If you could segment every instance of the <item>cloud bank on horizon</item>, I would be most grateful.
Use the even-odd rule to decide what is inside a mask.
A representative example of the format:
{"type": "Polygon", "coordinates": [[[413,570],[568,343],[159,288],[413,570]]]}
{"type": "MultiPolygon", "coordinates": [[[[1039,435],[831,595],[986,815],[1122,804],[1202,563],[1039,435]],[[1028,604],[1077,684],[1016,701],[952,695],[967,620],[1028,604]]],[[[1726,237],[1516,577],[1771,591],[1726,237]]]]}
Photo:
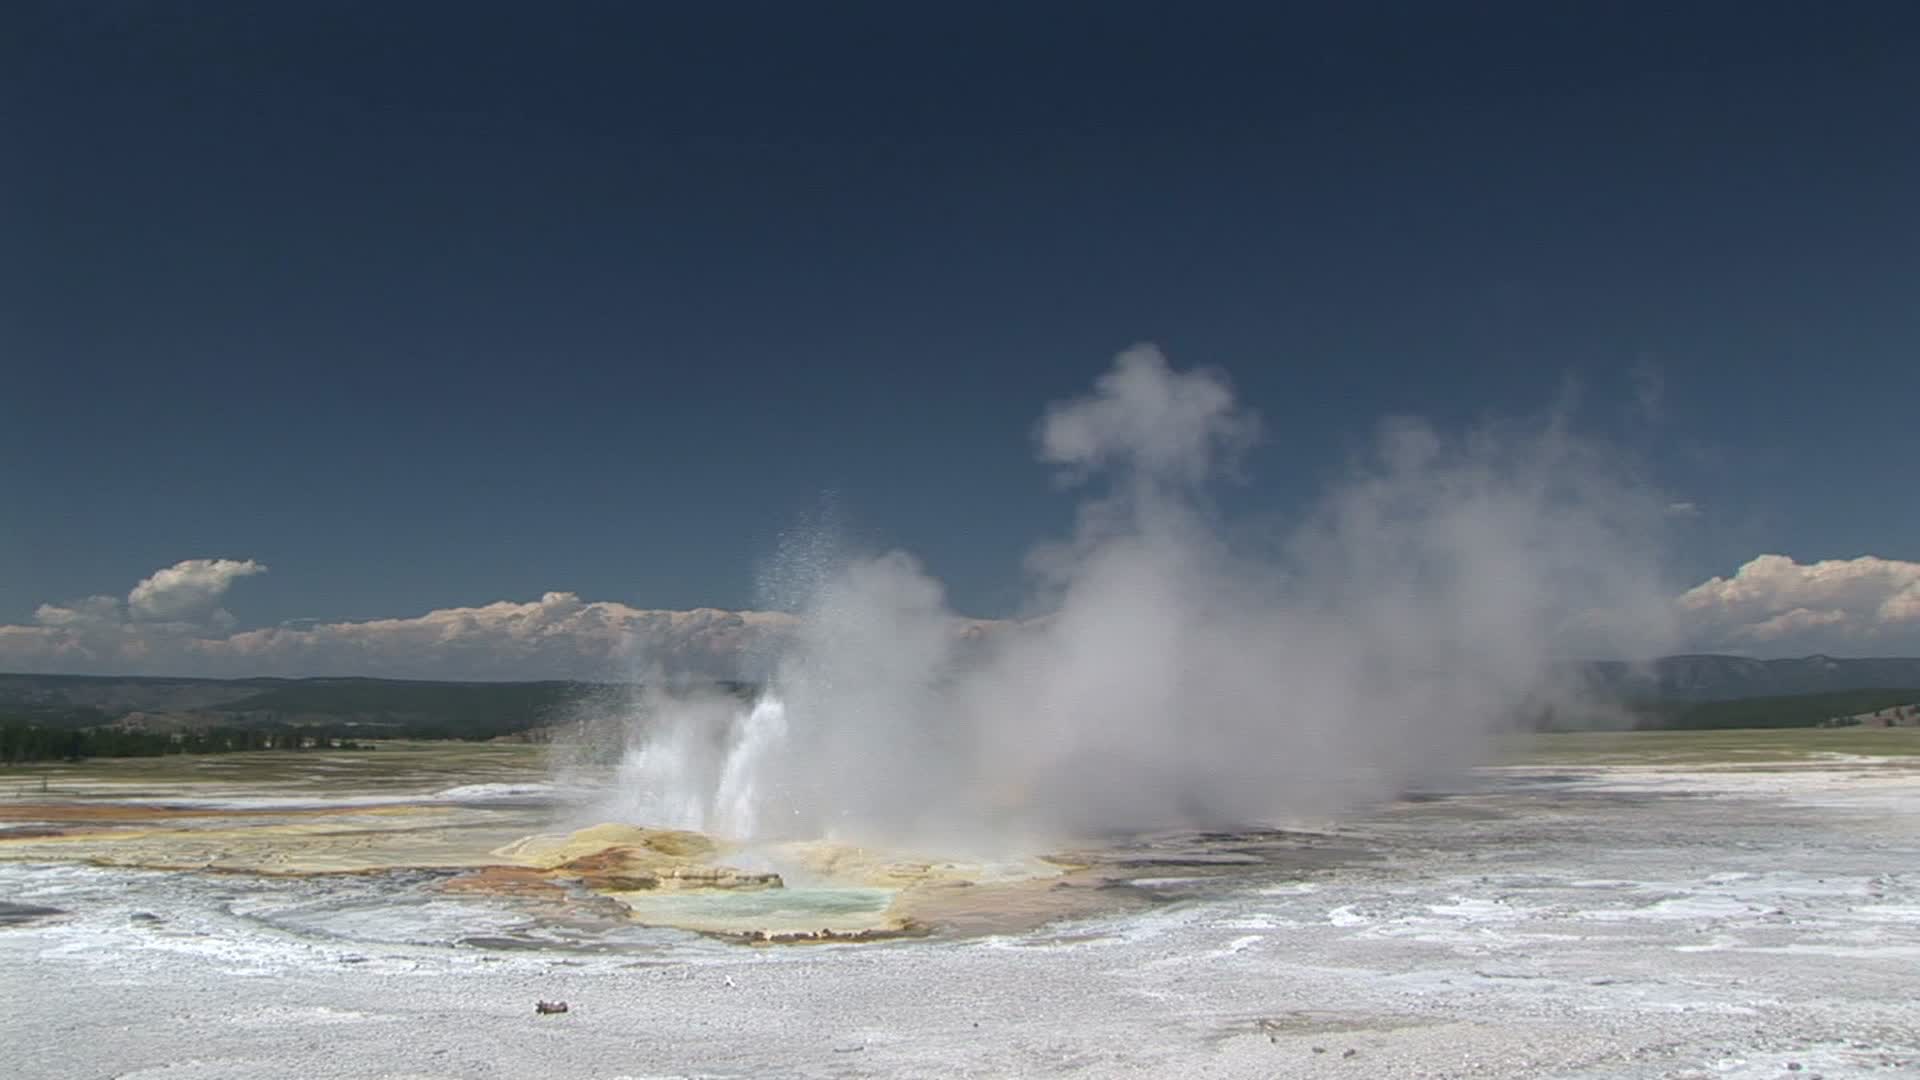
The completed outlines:
{"type": "MultiPolygon", "coordinates": [[[[651,610],[556,591],[526,603],[505,600],[402,617],[239,629],[219,602],[240,579],[267,572],[266,565],[250,559],[189,559],[156,571],[122,598],[104,595],[39,606],[30,625],[0,625],[0,672],[175,675],[215,677],[341,675],[460,679],[622,678],[637,673],[677,672],[705,676],[738,676],[794,626],[794,616],[779,611],[651,610]]],[[[1674,598],[1682,648],[1759,656],[1920,654],[1920,562],[1872,557],[1800,563],[1785,555],[1767,554],[1753,558],[1729,577],[1713,577],[1674,598]]],[[[977,633],[993,620],[962,620],[955,633],[977,633]]]]}
{"type": "MultiPolygon", "coordinates": [[[[778,611],[652,610],[555,591],[525,603],[505,600],[402,617],[239,629],[220,601],[239,580],[268,570],[251,559],[189,559],[156,571],[122,597],[104,595],[39,606],[30,625],[0,625],[0,672],[179,675],[216,677],[342,675],[459,679],[623,678],[638,673],[676,672],[704,676],[738,676],[794,626],[794,616],[778,611]]],[[[1800,563],[1785,555],[1763,554],[1727,577],[1713,577],[1673,599],[1684,649],[1761,656],[1920,654],[1920,562],[1868,557],[1800,563]]],[[[993,620],[963,620],[955,633],[977,633],[993,620]]]]}
{"type": "Polygon", "coordinates": [[[191,559],[157,572],[137,585],[127,598],[95,596],[64,604],[42,604],[32,625],[0,625],[0,670],[19,672],[176,675],[217,677],[339,675],[488,680],[617,678],[636,673],[736,674],[741,659],[788,626],[792,617],[776,612],[643,610],[615,602],[587,602],[570,592],[550,592],[530,602],[499,601],[468,607],[437,609],[418,616],[316,623],[236,630],[218,600],[237,578],[267,569],[251,560],[191,559]]]}

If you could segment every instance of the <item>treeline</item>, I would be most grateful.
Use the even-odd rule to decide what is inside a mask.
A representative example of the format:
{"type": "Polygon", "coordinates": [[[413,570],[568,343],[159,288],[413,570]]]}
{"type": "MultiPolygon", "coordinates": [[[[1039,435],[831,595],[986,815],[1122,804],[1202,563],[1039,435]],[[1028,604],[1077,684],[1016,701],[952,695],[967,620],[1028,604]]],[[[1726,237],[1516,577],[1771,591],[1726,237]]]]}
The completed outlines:
{"type": "Polygon", "coordinates": [[[0,762],[9,765],[45,761],[74,761],[95,757],[154,757],[172,754],[200,754],[274,750],[336,749],[351,750],[372,749],[349,735],[311,730],[218,727],[199,731],[172,733],[143,732],[114,728],[54,728],[35,723],[0,722],[0,762]]]}
{"type": "MultiPolygon", "coordinates": [[[[216,728],[319,731],[365,739],[486,740],[554,726],[584,717],[641,708],[649,690],[636,684],[559,681],[479,683],[340,677],[285,679],[211,680],[61,676],[0,675],[0,722],[21,722],[57,730],[198,731],[216,728]]],[[[751,688],[737,683],[702,683],[698,687],[751,697],[751,688]]]]}
{"type": "Polygon", "coordinates": [[[1695,730],[1721,730],[1725,729],[1815,727],[1835,719],[1920,702],[1920,689],[1872,689],[1695,703],[1663,702],[1634,706],[1636,729],[1695,730]]]}
{"type": "Polygon", "coordinates": [[[0,724],[43,727],[61,731],[107,726],[114,722],[115,717],[98,708],[87,706],[14,706],[0,708],[0,724]]]}
{"type": "Polygon", "coordinates": [[[248,724],[280,722],[305,726],[322,718],[350,719],[379,730],[381,736],[435,739],[487,739],[544,725],[575,703],[586,688],[579,684],[555,681],[522,683],[459,683],[342,678],[297,682],[224,704],[219,709],[248,724]]]}

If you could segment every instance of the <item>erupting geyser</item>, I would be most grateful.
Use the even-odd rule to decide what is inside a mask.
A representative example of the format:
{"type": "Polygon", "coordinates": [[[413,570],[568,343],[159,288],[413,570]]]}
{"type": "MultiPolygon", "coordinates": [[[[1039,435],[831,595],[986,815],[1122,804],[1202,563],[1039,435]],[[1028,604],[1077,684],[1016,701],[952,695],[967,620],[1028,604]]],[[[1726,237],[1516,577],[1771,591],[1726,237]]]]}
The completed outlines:
{"type": "Polygon", "coordinates": [[[1648,656],[1670,639],[1654,556],[1660,501],[1601,447],[1571,434],[1558,414],[1538,423],[1489,426],[1453,440],[1414,420],[1392,420],[1336,486],[1285,536],[1230,529],[1206,492],[1255,440],[1260,426],[1216,372],[1173,370],[1154,347],[1127,350],[1087,396],[1051,406],[1038,426],[1039,459],[1089,489],[1072,536],[1034,551],[1031,612],[970,635],[915,559],[899,552],[843,559],[819,578],[756,703],[698,697],[662,699],[642,718],[619,780],[627,820],[746,838],[818,837],[944,845],[1042,843],[1097,831],[1272,821],[1372,800],[1471,759],[1483,733],[1515,712],[1562,696],[1554,662],[1576,652],[1648,656]]]}

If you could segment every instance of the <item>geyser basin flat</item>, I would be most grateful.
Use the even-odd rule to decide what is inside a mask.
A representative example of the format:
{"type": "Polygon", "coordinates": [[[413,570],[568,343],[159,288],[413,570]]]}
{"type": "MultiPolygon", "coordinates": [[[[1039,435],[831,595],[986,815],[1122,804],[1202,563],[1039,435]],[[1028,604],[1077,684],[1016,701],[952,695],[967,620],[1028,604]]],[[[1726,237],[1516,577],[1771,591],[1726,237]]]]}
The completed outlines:
{"type": "Polygon", "coordinates": [[[302,877],[399,874],[396,885],[355,907],[318,906],[302,932],[334,930],[351,939],[357,926],[381,922],[376,908],[387,901],[423,915],[464,910],[448,900],[495,905],[497,917],[475,918],[471,936],[452,932],[456,916],[426,920],[420,933],[456,941],[472,936],[499,938],[495,926],[533,920],[587,920],[601,934],[610,911],[629,923],[686,930],[754,943],[813,935],[889,937],[950,925],[967,932],[1023,927],[1046,918],[1117,908],[1123,899],[1083,890],[1023,900],[1015,892],[1042,890],[1063,868],[1036,860],[978,864],[897,855],[828,842],[783,843],[743,849],[691,832],[608,822],[567,833],[544,833],[556,812],[542,754],[529,747],[402,744],[354,755],[233,754],[218,758],[121,759],[52,767],[17,779],[18,798],[0,802],[0,862],[77,862],[132,869],[302,877]],[[415,895],[414,871],[438,871],[430,896],[415,895]],[[762,890],[784,894],[757,899],[731,895],[762,890]],[[952,888],[977,886],[974,892],[954,896],[952,888]]]}
{"type": "MultiPolygon", "coordinates": [[[[0,862],[0,900],[60,912],[0,928],[0,987],[27,987],[0,1017],[0,1044],[30,1048],[7,1065],[22,1080],[115,1075],[224,1080],[263,1075],[571,1078],[655,1075],[1330,1076],[1622,1077],[1899,1075],[1920,1060],[1911,1014],[1920,957],[1920,768],[1870,751],[1920,748],[1920,732],[1893,733],[1882,743],[1840,739],[1852,761],[1798,756],[1766,770],[1694,760],[1699,740],[1609,740],[1603,765],[1588,764],[1593,740],[1541,739],[1525,765],[1481,770],[1474,785],[1362,814],[1328,833],[1171,834],[1120,840],[1080,856],[1100,864],[1042,884],[1038,896],[1084,890],[1122,904],[1106,913],[978,937],[941,936],[879,948],[749,949],[646,926],[543,884],[539,897],[448,894],[445,871],[302,877],[160,872],[43,862],[0,862]],[[566,1017],[534,1017],[535,1000],[569,1001],[566,1017]]],[[[951,891],[992,896],[989,882],[951,891]]]]}
{"type": "Polygon", "coordinates": [[[366,872],[427,867],[462,868],[494,862],[490,850],[538,830],[550,818],[545,755],[531,746],[397,743],[350,755],[266,753],[114,759],[32,767],[0,776],[14,787],[0,804],[0,861],[84,861],[128,867],[293,875],[366,872]]]}

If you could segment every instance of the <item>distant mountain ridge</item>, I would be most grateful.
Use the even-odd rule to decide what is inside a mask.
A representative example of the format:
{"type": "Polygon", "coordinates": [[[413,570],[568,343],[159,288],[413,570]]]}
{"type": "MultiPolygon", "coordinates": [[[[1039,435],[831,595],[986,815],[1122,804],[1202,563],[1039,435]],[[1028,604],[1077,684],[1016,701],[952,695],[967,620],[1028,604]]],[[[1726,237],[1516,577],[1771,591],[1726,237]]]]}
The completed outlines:
{"type": "Polygon", "coordinates": [[[1603,696],[1628,700],[1658,700],[1700,702],[1864,690],[1920,687],[1920,658],[1839,658],[1823,655],[1765,660],[1718,654],[1690,654],[1664,657],[1640,666],[1611,660],[1580,665],[1580,674],[1591,689],[1603,696]]]}
{"type": "MultiPolygon", "coordinates": [[[[0,732],[122,732],[146,739],[207,731],[298,732],[353,739],[408,738],[486,739],[513,736],[597,715],[632,710],[641,700],[637,683],[558,681],[473,682],[346,677],[212,679],[129,676],[0,674],[0,732]]],[[[1562,684],[1584,687],[1589,697],[1611,705],[1601,711],[1635,727],[1701,728],[1803,726],[1869,710],[1920,704],[1920,658],[1838,658],[1826,656],[1765,660],[1723,655],[1677,655],[1641,664],[1608,661],[1574,664],[1563,670],[1562,684]]],[[[707,677],[699,682],[748,698],[752,685],[707,677]]],[[[961,629],[969,640],[983,640],[984,628],[972,626],[961,629]]],[[[1551,710],[1532,723],[1549,728],[1557,725],[1551,710]]]]}
{"type": "MultiPolygon", "coordinates": [[[[523,698],[547,703],[624,684],[552,680],[489,682],[342,677],[217,679],[132,676],[0,674],[0,712],[90,710],[115,718],[132,713],[272,713],[292,717],[438,713],[445,708],[497,712],[481,702],[523,698]]],[[[1575,665],[1572,677],[1599,697],[1627,701],[1702,702],[1863,690],[1920,687],[1920,658],[1839,658],[1828,656],[1762,660],[1726,655],[1670,655],[1642,665],[1606,660],[1575,665]]]]}
{"type": "Polygon", "coordinates": [[[458,682],[364,678],[276,678],[220,679],[45,675],[0,675],[0,722],[69,730],[110,726],[147,732],[175,732],[216,728],[274,728],[323,729],[369,737],[487,738],[512,734],[556,722],[594,694],[628,688],[558,681],[458,682]]]}

